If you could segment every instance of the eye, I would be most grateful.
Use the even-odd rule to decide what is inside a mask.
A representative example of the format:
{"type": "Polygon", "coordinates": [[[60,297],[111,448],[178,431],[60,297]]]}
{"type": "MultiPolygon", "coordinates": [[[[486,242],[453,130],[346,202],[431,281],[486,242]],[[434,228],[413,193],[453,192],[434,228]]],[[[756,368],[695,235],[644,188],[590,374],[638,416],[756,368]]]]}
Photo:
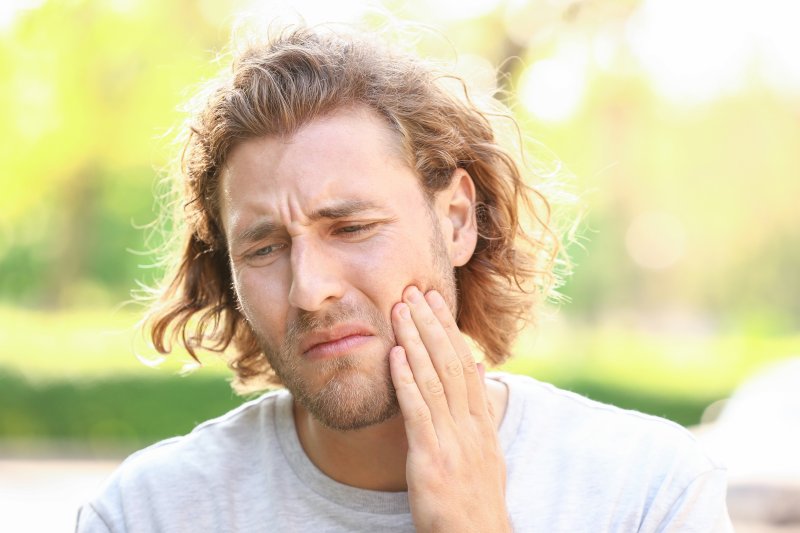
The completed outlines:
{"type": "Polygon", "coordinates": [[[259,259],[268,258],[272,256],[276,252],[285,247],[285,244],[281,243],[276,243],[257,249],[248,255],[249,258],[254,259],[259,259]]]}
{"type": "Polygon", "coordinates": [[[255,256],[264,256],[268,255],[275,249],[275,245],[270,245],[257,250],[252,254],[255,256]]]}
{"type": "Polygon", "coordinates": [[[354,236],[362,234],[371,230],[378,223],[370,223],[366,224],[353,224],[339,227],[335,231],[335,233],[347,236],[354,236]]]}

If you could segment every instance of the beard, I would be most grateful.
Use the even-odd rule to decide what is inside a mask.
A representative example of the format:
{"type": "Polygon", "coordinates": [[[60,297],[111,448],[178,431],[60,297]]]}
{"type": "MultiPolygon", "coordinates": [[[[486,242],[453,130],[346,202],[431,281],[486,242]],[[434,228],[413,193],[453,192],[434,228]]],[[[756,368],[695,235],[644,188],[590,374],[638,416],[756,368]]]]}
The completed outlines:
{"type": "Polygon", "coordinates": [[[315,361],[309,366],[300,354],[300,341],[305,334],[318,330],[330,328],[340,323],[356,321],[370,324],[375,336],[380,342],[380,352],[387,354],[396,343],[391,326],[374,306],[357,306],[341,303],[322,315],[303,311],[289,324],[284,341],[278,347],[259,336],[259,340],[262,350],[275,373],[297,402],[301,405],[316,419],[329,428],[340,430],[353,430],[382,422],[399,413],[399,406],[388,368],[388,357],[379,358],[352,354],[325,360],[315,361]]]}
{"type": "MultiPolygon", "coordinates": [[[[399,413],[400,409],[389,368],[388,352],[397,344],[390,319],[371,303],[356,305],[341,301],[321,314],[300,310],[287,327],[286,337],[279,344],[259,333],[252,320],[248,320],[263,352],[275,373],[297,402],[322,424],[328,428],[344,431],[360,429],[386,421],[399,413]],[[326,360],[316,361],[309,365],[301,356],[299,346],[304,335],[342,323],[354,321],[367,323],[372,327],[375,338],[380,341],[380,355],[350,354],[326,360]]],[[[455,277],[437,220],[433,215],[434,223],[430,244],[432,258],[431,275],[426,287],[419,285],[420,290],[435,289],[439,291],[455,316],[456,304],[456,290],[455,277]]]]}

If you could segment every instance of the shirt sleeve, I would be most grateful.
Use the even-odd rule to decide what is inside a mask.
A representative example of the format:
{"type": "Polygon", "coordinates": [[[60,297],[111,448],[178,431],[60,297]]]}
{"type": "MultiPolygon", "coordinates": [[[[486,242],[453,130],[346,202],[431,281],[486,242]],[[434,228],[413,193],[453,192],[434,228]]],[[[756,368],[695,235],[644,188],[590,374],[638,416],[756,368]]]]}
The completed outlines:
{"type": "Polygon", "coordinates": [[[646,532],[669,533],[676,532],[707,533],[726,533],[734,531],[727,511],[726,498],[727,482],[725,468],[714,468],[699,475],[684,489],[665,514],[660,516],[647,516],[639,531],[646,532]]]}
{"type": "Polygon", "coordinates": [[[76,522],[75,533],[111,533],[111,529],[103,519],[89,503],[79,508],[76,522]]]}

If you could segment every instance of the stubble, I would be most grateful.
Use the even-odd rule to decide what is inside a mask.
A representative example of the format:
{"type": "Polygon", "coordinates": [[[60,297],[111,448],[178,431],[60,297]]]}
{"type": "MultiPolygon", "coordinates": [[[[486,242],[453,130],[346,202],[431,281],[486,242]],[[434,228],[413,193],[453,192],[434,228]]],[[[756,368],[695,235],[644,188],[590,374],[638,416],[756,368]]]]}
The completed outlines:
{"type": "MultiPolygon", "coordinates": [[[[262,350],[275,373],[297,402],[322,424],[333,429],[343,431],[360,429],[383,422],[397,415],[400,409],[389,369],[388,354],[396,342],[391,324],[376,307],[369,303],[358,306],[341,302],[323,314],[300,311],[294,320],[288,324],[286,337],[279,346],[253,328],[262,350]],[[301,339],[307,334],[349,322],[363,322],[370,325],[381,344],[379,358],[352,354],[313,363],[313,368],[304,361],[299,351],[301,339]],[[324,376],[324,383],[317,385],[318,378],[324,376]],[[377,365],[377,368],[367,368],[367,364],[377,365]],[[314,372],[312,377],[305,372],[314,372]]],[[[431,277],[427,287],[419,287],[424,290],[435,289],[440,292],[454,313],[457,305],[455,277],[437,220],[431,212],[434,225],[430,242],[432,258],[431,277]]]]}

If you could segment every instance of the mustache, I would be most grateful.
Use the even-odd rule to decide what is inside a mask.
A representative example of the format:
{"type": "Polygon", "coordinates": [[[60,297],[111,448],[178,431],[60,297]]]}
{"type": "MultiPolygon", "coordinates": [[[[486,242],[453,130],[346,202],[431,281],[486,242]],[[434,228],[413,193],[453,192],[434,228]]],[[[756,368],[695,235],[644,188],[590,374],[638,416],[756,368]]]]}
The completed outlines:
{"type": "Polygon", "coordinates": [[[287,325],[286,344],[290,346],[297,346],[302,335],[323,329],[328,329],[340,323],[351,321],[362,321],[368,323],[375,329],[376,333],[391,339],[394,344],[395,340],[393,329],[383,316],[375,309],[374,311],[363,306],[359,307],[348,303],[340,303],[334,308],[327,310],[323,313],[299,310],[297,316],[287,325]]]}

